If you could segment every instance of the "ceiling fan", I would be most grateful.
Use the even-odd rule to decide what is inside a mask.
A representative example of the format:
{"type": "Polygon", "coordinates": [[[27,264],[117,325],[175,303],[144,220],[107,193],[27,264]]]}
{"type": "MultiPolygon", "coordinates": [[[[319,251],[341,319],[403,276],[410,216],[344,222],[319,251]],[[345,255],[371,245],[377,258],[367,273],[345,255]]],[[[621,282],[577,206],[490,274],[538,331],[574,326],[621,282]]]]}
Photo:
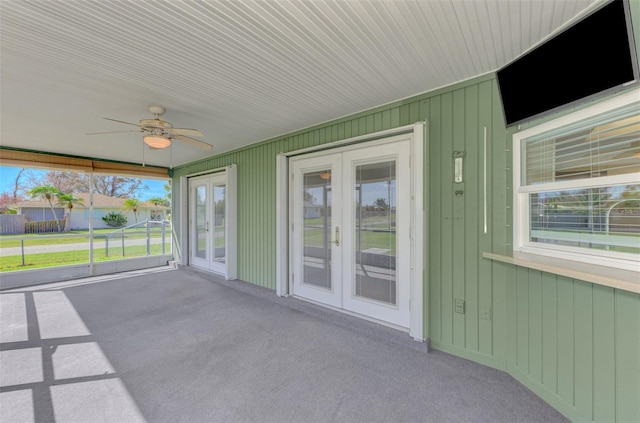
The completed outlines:
{"type": "Polygon", "coordinates": [[[205,135],[198,130],[186,128],[174,128],[171,123],[161,120],[159,117],[165,113],[165,108],[161,106],[151,105],[148,109],[154,115],[154,119],[141,119],[138,124],[126,122],[109,118],[103,119],[138,127],[138,130],[89,133],[86,135],[92,135],[131,132],[140,132],[145,133],[142,140],[152,149],[162,149],[171,145],[172,140],[178,140],[197,147],[208,150],[213,149],[213,146],[205,142],[192,138],[194,136],[201,137],[205,135]]]}

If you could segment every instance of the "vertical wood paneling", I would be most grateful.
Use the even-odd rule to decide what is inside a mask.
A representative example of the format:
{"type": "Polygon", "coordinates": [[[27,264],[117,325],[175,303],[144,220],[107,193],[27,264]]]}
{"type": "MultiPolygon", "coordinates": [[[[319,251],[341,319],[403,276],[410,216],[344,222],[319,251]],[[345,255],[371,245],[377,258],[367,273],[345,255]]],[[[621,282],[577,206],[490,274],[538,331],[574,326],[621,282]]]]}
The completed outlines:
{"type": "MultiPolygon", "coordinates": [[[[501,107],[496,80],[492,80],[483,83],[483,85],[490,85],[491,89],[487,89],[490,99],[483,101],[483,108],[490,104],[491,113],[488,128],[488,141],[490,148],[488,182],[490,186],[491,197],[489,213],[492,242],[491,247],[493,251],[507,250],[511,242],[511,238],[507,230],[511,217],[511,210],[506,206],[511,204],[511,197],[508,188],[509,175],[506,170],[511,166],[511,155],[507,153],[505,146],[507,144],[501,107]]],[[[502,357],[507,356],[507,323],[513,315],[507,314],[507,286],[510,281],[507,277],[506,266],[494,265],[493,270],[492,284],[494,317],[493,322],[494,343],[493,348],[496,355],[502,357]]]]}
{"type": "MultiPolygon", "coordinates": [[[[478,84],[478,97],[475,101],[478,117],[478,155],[477,159],[478,165],[478,208],[477,212],[480,232],[478,249],[478,253],[492,251],[493,226],[491,220],[493,203],[492,199],[493,186],[490,181],[493,170],[492,163],[492,144],[489,129],[491,125],[491,109],[485,106],[490,102],[492,85],[489,83],[478,84]],[[483,178],[485,166],[488,178],[486,190],[487,194],[487,234],[484,233],[484,183],[483,178]],[[485,164],[484,155],[484,126],[488,129],[487,150],[487,159],[485,164]]],[[[489,319],[479,319],[479,352],[490,357],[494,353],[494,334],[493,330],[494,322],[501,317],[497,314],[493,299],[494,292],[493,285],[493,266],[490,260],[479,258],[478,270],[478,299],[479,307],[489,308],[489,319]]],[[[498,334],[498,338],[506,339],[506,328],[502,334],[498,334]]],[[[506,357],[506,351],[502,350],[498,355],[502,357],[506,357]]]]}
{"type": "Polygon", "coordinates": [[[517,273],[516,288],[517,295],[516,300],[517,309],[516,320],[516,364],[520,371],[527,375],[529,371],[529,303],[528,299],[529,295],[529,274],[527,268],[518,267],[516,273],[517,273]]]}
{"type": "Polygon", "coordinates": [[[558,337],[557,326],[557,285],[555,276],[544,272],[542,275],[542,356],[542,382],[547,389],[554,394],[557,394],[557,373],[558,369],[557,362],[558,337]]]}
{"type": "Polygon", "coordinates": [[[529,311],[528,321],[529,327],[529,343],[528,347],[529,353],[529,374],[534,381],[540,383],[542,379],[542,299],[542,277],[541,272],[535,271],[529,271],[528,309],[529,311]]]}
{"type": "Polygon", "coordinates": [[[515,317],[515,323],[509,323],[509,334],[515,347],[515,353],[507,359],[516,364],[518,373],[547,395],[555,396],[563,411],[581,420],[592,421],[640,422],[640,295],[518,267],[514,273],[516,281],[509,293],[510,302],[515,304],[509,308],[509,314],[515,317]],[[528,356],[528,368],[523,364],[528,356]],[[528,346],[523,342],[526,337],[529,341],[528,346]]]}
{"type": "Polygon", "coordinates": [[[494,275],[503,271],[508,282],[506,285],[507,296],[509,300],[506,303],[506,313],[510,318],[506,320],[507,338],[510,342],[506,342],[506,355],[509,368],[517,367],[517,339],[518,335],[517,326],[517,316],[518,310],[517,306],[518,290],[518,274],[516,266],[509,266],[500,262],[493,262],[494,275]]]}
{"type": "Polygon", "coordinates": [[[574,283],[574,319],[575,325],[574,329],[575,357],[574,361],[575,377],[575,407],[577,412],[591,420],[592,416],[593,382],[593,300],[592,293],[593,285],[590,283],[576,280],[574,283]]]}
{"type": "MultiPolygon", "coordinates": [[[[430,290],[430,285],[431,281],[430,274],[431,251],[429,238],[425,237],[425,260],[423,269],[423,303],[426,308],[423,317],[423,326],[425,334],[425,339],[431,339],[432,335],[431,331],[430,308],[431,295],[430,290]]],[[[430,124],[428,120],[430,114],[429,99],[424,99],[420,101],[420,108],[419,112],[420,120],[426,122],[425,137],[426,144],[423,150],[423,162],[425,169],[423,174],[424,178],[424,187],[428,189],[428,193],[432,192],[430,186],[431,182],[431,166],[430,162],[431,158],[430,141],[430,124]]],[[[431,232],[430,223],[430,210],[431,200],[427,194],[423,195],[424,227],[427,233],[431,232]]]]}
{"type": "Polygon", "coordinates": [[[413,101],[409,106],[409,124],[411,124],[420,121],[420,105],[419,101],[413,101]]]}
{"type": "Polygon", "coordinates": [[[360,117],[358,120],[358,134],[356,135],[363,135],[367,133],[366,124],[366,117],[360,117]]]}
{"type": "Polygon", "coordinates": [[[399,107],[394,107],[390,110],[391,114],[390,118],[391,120],[391,127],[396,127],[401,126],[400,121],[400,111],[399,107]]]}
{"type": "Polygon", "coordinates": [[[400,115],[400,121],[399,119],[400,126],[408,125],[410,123],[409,118],[409,104],[405,104],[401,106],[399,111],[400,115]]]}
{"type": "Polygon", "coordinates": [[[616,370],[615,361],[615,312],[614,289],[595,285],[593,289],[593,332],[594,336],[593,351],[593,420],[600,422],[610,422],[615,421],[616,370]]]}
{"type": "Polygon", "coordinates": [[[382,112],[379,112],[374,115],[373,114],[374,124],[373,131],[376,132],[381,131],[383,127],[382,120],[382,112]]]}
{"type": "Polygon", "coordinates": [[[366,134],[373,133],[375,129],[374,120],[374,115],[368,115],[366,118],[366,134]]]}
{"type": "Polygon", "coordinates": [[[428,183],[430,187],[429,196],[430,223],[429,228],[430,232],[427,237],[430,246],[429,251],[430,256],[428,272],[430,276],[429,280],[430,298],[429,309],[431,338],[436,341],[443,341],[442,330],[442,249],[442,224],[444,217],[442,216],[441,201],[442,181],[441,156],[442,144],[436,141],[441,139],[441,100],[438,96],[430,99],[429,106],[430,113],[429,122],[429,135],[432,140],[429,144],[430,156],[430,171],[428,183]]]}
{"type": "Polygon", "coordinates": [[[479,160],[482,150],[479,144],[478,117],[478,89],[476,85],[464,89],[464,150],[466,154],[464,159],[465,169],[464,211],[463,215],[465,231],[463,245],[465,261],[465,298],[467,302],[467,309],[465,315],[465,348],[472,351],[479,351],[479,302],[478,281],[481,276],[478,262],[481,255],[479,248],[479,236],[481,229],[478,224],[479,211],[483,210],[479,205],[479,197],[482,190],[482,178],[472,177],[479,174],[479,160]]]}
{"type": "Polygon", "coordinates": [[[448,344],[453,344],[454,317],[453,304],[453,259],[454,255],[453,244],[453,184],[451,175],[452,171],[453,133],[453,96],[450,92],[441,96],[441,118],[440,122],[441,132],[440,136],[441,148],[439,160],[441,165],[441,183],[440,200],[442,216],[441,227],[444,235],[441,239],[441,279],[442,283],[441,288],[442,301],[441,306],[442,332],[442,341],[448,344]]]}
{"type": "Polygon", "coordinates": [[[558,296],[557,300],[558,308],[558,370],[558,394],[560,398],[568,404],[574,406],[574,303],[573,280],[563,277],[557,277],[558,283],[557,290],[558,296]]]}
{"type": "MultiPolygon", "coordinates": [[[[453,321],[454,339],[454,345],[465,348],[466,318],[470,306],[476,299],[466,299],[465,292],[465,273],[467,269],[465,253],[465,189],[465,183],[452,184],[453,195],[451,196],[453,209],[452,224],[452,243],[451,248],[455,258],[452,264],[452,273],[453,295],[454,300],[465,300],[465,314],[455,313],[453,321]],[[465,262],[465,266],[457,265],[465,262]]],[[[464,107],[465,103],[464,90],[457,90],[453,92],[452,117],[452,151],[465,151],[465,120],[464,107]]],[[[453,154],[442,159],[449,162],[453,162],[453,154]]],[[[454,177],[450,174],[443,177],[450,180],[454,177]]]]}
{"type": "Polygon", "coordinates": [[[615,297],[615,333],[616,381],[616,419],[620,422],[640,422],[640,294],[617,290],[615,297]]]}
{"type": "Polygon", "coordinates": [[[353,134],[352,125],[352,121],[348,121],[346,122],[345,123],[345,127],[344,138],[347,139],[354,136],[353,134]]]}

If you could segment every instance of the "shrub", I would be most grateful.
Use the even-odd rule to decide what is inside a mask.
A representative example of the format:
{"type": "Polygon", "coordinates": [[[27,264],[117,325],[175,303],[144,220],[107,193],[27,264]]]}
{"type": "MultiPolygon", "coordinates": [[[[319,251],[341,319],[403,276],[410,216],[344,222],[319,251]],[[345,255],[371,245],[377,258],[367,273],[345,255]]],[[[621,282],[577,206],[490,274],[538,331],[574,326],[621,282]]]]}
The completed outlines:
{"type": "Polygon", "coordinates": [[[102,219],[108,226],[115,227],[120,227],[124,226],[127,222],[127,220],[126,216],[121,213],[117,212],[112,212],[102,217],[102,219]]]}

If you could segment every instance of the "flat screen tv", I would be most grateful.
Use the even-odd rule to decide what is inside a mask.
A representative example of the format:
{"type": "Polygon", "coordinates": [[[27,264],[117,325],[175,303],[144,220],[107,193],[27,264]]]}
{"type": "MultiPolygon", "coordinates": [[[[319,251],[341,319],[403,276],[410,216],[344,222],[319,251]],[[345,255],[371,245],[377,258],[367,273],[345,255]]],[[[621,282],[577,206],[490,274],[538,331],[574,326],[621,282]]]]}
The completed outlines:
{"type": "Polygon", "coordinates": [[[613,92],[638,82],[638,66],[628,0],[613,0],[598,8],[569,27],[497,71],[497,80],[507,127],[575,104],[582,101],[613,92]]]}

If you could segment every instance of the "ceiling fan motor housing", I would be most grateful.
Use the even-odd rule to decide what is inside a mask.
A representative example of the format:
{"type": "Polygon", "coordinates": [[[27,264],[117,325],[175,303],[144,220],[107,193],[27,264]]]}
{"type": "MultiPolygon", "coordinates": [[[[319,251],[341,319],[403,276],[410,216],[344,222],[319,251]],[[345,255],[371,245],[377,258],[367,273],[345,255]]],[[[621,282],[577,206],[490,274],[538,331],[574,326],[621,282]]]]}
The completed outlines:
{"type": "Polygon", "coordinates": [[[141,128],[145,130],[162,129],[169,129],[174,127],[168,122],[158,119],[141,119],[139,122],[141,128]]]}

